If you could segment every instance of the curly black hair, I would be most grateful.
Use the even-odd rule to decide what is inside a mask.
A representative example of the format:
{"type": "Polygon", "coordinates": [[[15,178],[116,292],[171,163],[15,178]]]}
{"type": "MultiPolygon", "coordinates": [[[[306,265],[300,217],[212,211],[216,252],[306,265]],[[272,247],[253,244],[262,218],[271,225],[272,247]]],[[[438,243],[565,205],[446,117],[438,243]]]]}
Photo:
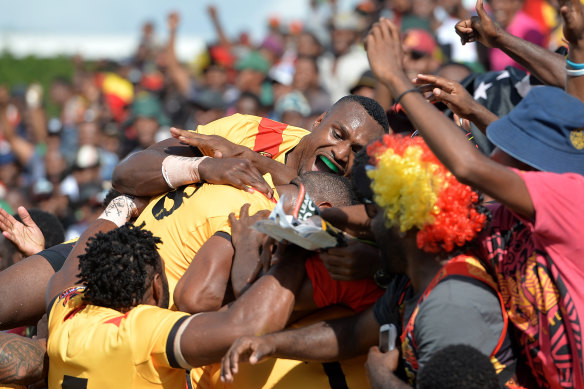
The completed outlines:
{"type": "Polygon", "coordinates": [[[85,254],[80,256],[78,277],[86,288],[84,298],[87,303],[94,305],[120,310],[127,310],[141,303],[144,293],[150,285],[156,273],[163,274],[161,259],[157,251],[157,244],[162,243],[161,239],[155,236],[149,231],[143,228],[144,224],[137,226],[127,224],[121,227],[105,233],[99,233],[89,239],[85,254]]]}
{"type": "Polygon", "coordinates": [[[473,347],[466,345],[452,345],[435,352],[419,372],[417,378],[417,389],[498,389],[501,387],[495,370],[488,357],[473,347]]]}
{"type": "Polygon", "coordinates": [[[367,113],[381,125],[385,133],[389,133],[389,124],[387,114],[381,105],[375,100],[364,96],[356,95],[348,95],[343,97],[334,104],[336,105],[347,102],[353,102],[359,104],[367,113]]]}

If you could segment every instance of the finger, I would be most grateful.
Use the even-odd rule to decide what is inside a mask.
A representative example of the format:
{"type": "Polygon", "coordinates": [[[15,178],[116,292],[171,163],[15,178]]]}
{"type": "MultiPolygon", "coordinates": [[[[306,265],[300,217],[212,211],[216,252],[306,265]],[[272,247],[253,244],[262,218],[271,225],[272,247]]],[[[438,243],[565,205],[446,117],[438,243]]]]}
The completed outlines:
{"type": "Polygon", "coordinates": [[[265,355],[266,353],[257,345],[253,345],[256,347],[253,347],[254,350],[250,356],[249,359],[250,364],[255,364],[259,362],[265,355]]]}
{"type": "Polygon", "coordinates": [[[12,227],[17,221],[13,216],[4,210],[4,209],[0,208],[0,223],[6,227],[2,227],[2,229],[11,229],[12,227]]]}
{"type": "Polygon", "coordinates": [[[232,227],[237,221],[237,220],[234,213],[232,212],[231,212],[228,217],[229,222],[232,227]]]}
{"type": "Polygon", "coordinates": [[[246,203],[241,207],[240,212],[240,220],[243,218],[247,219],[248,217],[249,219],[249,209],[251,205],[250,203],[246,203]]]}
{"type": "Polygon", "coordinates": [[[26,208],[22,206],[19,206],[17,211],[24,225],[28,227],[38,227],[36,223],[33,220],[26,208]]]}
{"type": "Polygon", "coordinates": [[[476,6],[476,10],[478,15],[481,20],[483,20],[486,18],[488,19],[489,17],[487,13],[484,8],[483,4],[483,0],[477,0],[476,6]]]}
{"type": "Polygon", "coordinates": [[[250,166],[250,170],[243,172],[243,176],[241,177],[242,181],[251,187],[260,192],[265,194],[269,198],[273,198],[273,190],[267,182],[255,167],[250,166]]]}
{"type": "Polygon", "coordinates": [[[3,231],[2,233],[5,238],[13,242],[14,242],[14,238],[13,234],[12,234],[8,231],[3,231]]]}

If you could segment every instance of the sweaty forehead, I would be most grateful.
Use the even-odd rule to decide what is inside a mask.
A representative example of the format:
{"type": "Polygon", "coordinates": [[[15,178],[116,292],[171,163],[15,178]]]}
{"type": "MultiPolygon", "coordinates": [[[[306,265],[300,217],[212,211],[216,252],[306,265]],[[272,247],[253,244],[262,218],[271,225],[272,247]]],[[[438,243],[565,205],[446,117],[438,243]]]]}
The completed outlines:
{"type": "Polygon", "coordinates": [[[342,125],[346,128],[354,144],[355,143],[365,145],[372,141],[381,137],[384,133],[383,128],[361,105],[355,102],[343,102],[334,106],[329,113],[329,119],[342,125]]]}

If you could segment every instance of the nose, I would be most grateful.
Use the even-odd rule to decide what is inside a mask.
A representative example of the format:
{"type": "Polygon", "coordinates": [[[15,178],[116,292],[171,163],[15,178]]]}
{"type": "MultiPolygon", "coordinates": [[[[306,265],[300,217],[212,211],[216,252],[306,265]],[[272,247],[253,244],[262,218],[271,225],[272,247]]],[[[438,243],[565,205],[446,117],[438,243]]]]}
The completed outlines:
{"type": "Polygon", "coordinates": [[[333,156],[339,165],[346,171],[352,153],[351,144],[349,141],[344,141],[337,144],[332,150],[333,156]]]}

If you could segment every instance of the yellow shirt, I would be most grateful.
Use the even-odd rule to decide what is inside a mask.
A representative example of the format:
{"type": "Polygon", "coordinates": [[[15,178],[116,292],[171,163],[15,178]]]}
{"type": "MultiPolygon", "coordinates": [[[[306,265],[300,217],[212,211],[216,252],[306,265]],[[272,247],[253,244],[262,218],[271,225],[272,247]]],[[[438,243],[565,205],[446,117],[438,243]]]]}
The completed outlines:
{"type": "MultiPolygon", "coordinates": [[[[274,200],[268,199],[265,195],[259,192],[250,193],[227,185],[199,184],[194,184],[182,187],[152,199],[135,223],[137,225],[145,224],[145,228],[163,240],[158,250],[165,263],[171,300],[169,305],[173,307],[173,293],[177,283],[188,267],[202,245],[217,232],[231,233],[228,215],[233,212],[238,218],[240,209],[246,203],[250,204],[250,216],[263,209],[272,210],[279,197],[274,190],[274,200]]],[[[264,177],[270,186],[274,187],[270,175],[266,173],[264,177]]]]}
{"type": "Polygon", "coordinates": [[[281,163],[285,163],[286,153],[293,149],[300,141],[303,137],[310,133],[309,131],[265,118],[249,115],[235,114],[196,128],[196,132],[201,134],[221,136],[236,144],[249,148],[263,155],[273,159],[281,163]]]}
{"type": "Polygon", "coordinates": [[[85,304],[82,299],[85,287],[74,287],[66,290],[58,296],[52,304],[49,314],[49,335],[47,349],[50,361],[49,366],[49,388],[61,388],[67,384],[80,385],[67,387],[100,388],[184,388],[186,384],[186,371],[179,366],[174,351],[174,341],[178,328],[190,315],[149,305],[140,305],[123,314],[113,309],[85,304]]]}

